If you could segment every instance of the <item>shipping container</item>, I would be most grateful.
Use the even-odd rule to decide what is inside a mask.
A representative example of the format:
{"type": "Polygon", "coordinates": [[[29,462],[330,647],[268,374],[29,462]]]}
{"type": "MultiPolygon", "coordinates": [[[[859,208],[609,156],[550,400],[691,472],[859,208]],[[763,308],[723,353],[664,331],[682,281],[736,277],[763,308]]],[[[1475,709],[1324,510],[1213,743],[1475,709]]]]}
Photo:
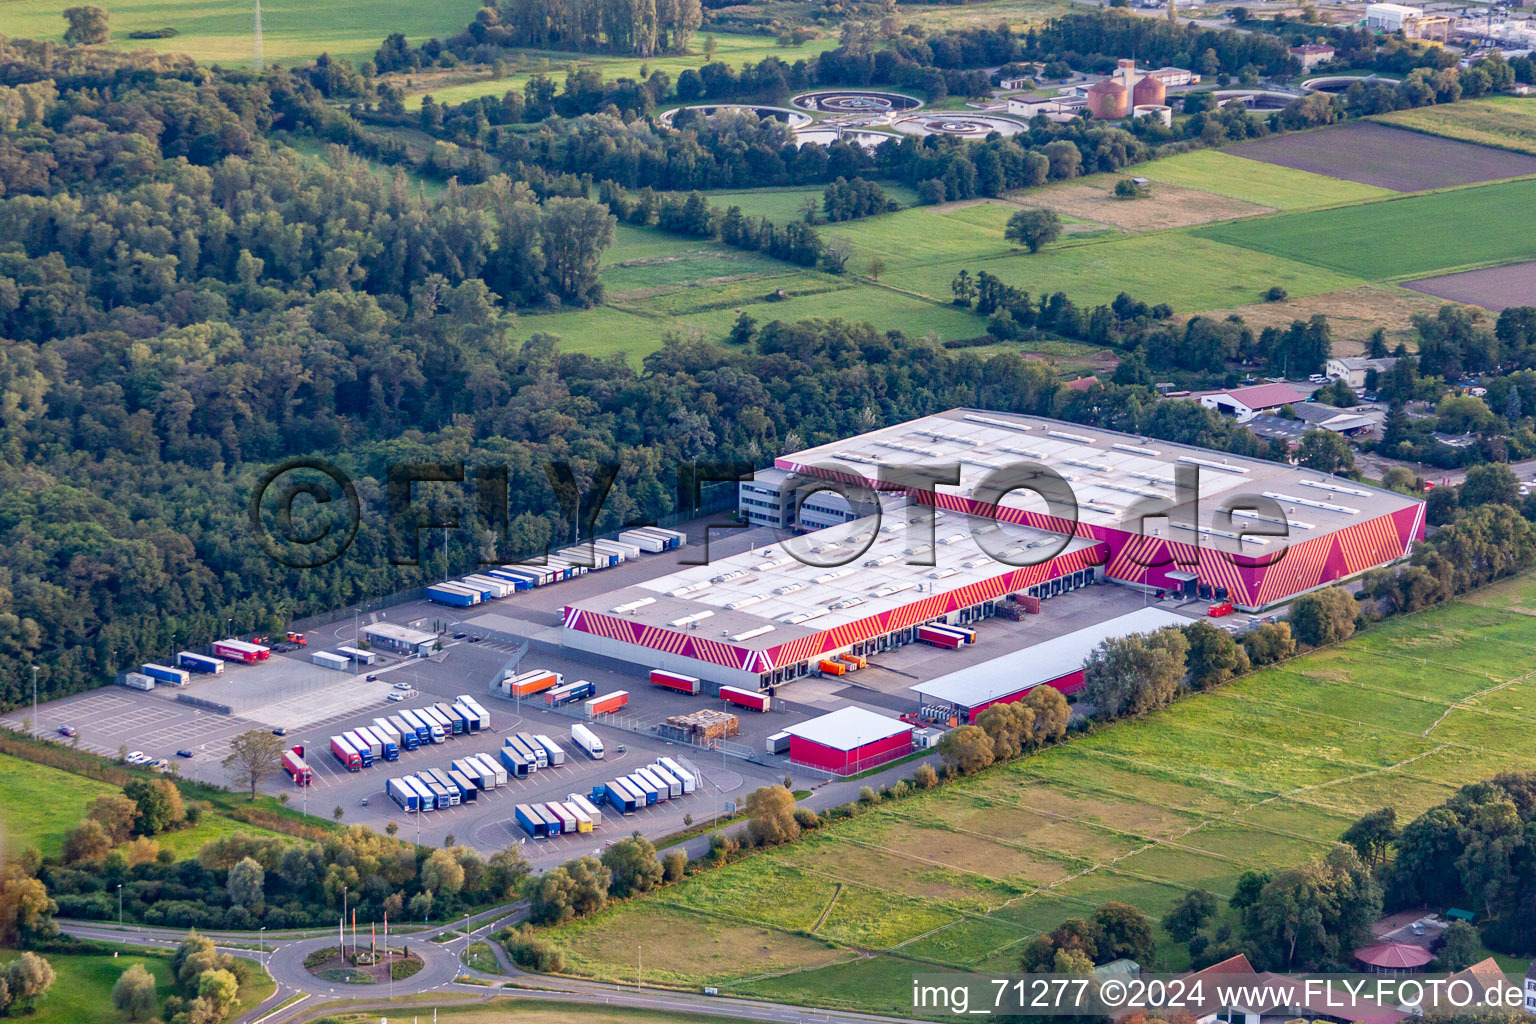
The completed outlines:
{"type": "Polygon", "coordinates": [[[282,755],[282,767],[290,776],[296,786],[307,786],[312,784],[314,774],[299,752],[291,749],[282,755]]]}
{"type": "Polygon", "coordinates": [[[543,838],[548,836],[548,824],[544,819],[543,815],[536,813],[531,805],[520,804],[515,807],[515,817],[521,827],[533,838],[543,838]]]}
{"type": "MultiPolygon", "coordinates": [[[[480,790],[479,781],[472,781],[470,777],[459,771],[451,769],[445,773],[452,785],[458,789],[461,804],[473,803],[477,802],[480,790]]],[[[478,779],[478,775],[474,778],[478,779]]]]}
{"type": "Polygon", "coordinates": [[[665,784],[670,798],[680,797],[683,793],[681,782],[658,763],[648,766],[646,770],[661,782],[665,784]]]}
{"type": "Polygon", "coordinates": [[[146,663],[141,666],[141,672],[161,683],[179,687],[187,685],[189,678],[189,673],[185,670],[153,663],[146,663]]]}
{"type": "Polygon", "coordinates": [[[323,651],[312,651],[311,656],[311,663],[325,668],[340,671],[346,671],[352,668],[352,660],[341,655],[323,651]]]}
{"type": "Polygon", "coordinates": [[[533,756],[537,767],[541,769],[550,767],[551,762],[548,752],[536,740],[533,735],[525,732],[519,732],[513,735],[533,756]]]}
{"type": "Polygon", "coordinates": [[[604,748],[601,740],[597,735],[584,725],[578,723],[571,726],[570,735],[572,742],[594,760],[604,759],[604,748]]]}
{"type": "Polygon", "coordinates": [[[404,777],[399,780],[414,791],[418,797],[418,809],[422,811],[430,811],[436,808],[436,799],[434,793],[419,779],[413,775],[404,777]]]}
{"type": "Polygon", "coordinates": [[[627,530],[619,533],[619,541],[632,544],[638,547],[643,551],[649,553],[659,553],[667,549],[666,542],[662,538],[645,534],[638,530],[627,530]]]}
{"type": "Polygon", "coordinates": [[[684,795],[695,792],[698,782],[694,773],[684,767],[674,759],[670,757],[661,757],[658,762],[664,767],[682,783],[684,795]]]}
{"type": "Polygon", "coordinates": [[[455,697],[456,702],[475,716],[478,721],[477,730],[489,730],[491,726],[490,714],[472,695],[462,694],[455,697]]]}
{"type": "Polygon", "coordinates": [[[599,807],[587,797],[580,794],[573,793],[568,795],[567,802],[583,811],[588,817],[594,827],[600,827],[602,823],[602,813],[599,807]]]}
{"type": "Polygon", "coordinates": [[[789,732],[780,732],[768,736],[765,742],[765,750],[771,754],[784,754],[789,752],[791,736],[789,732]]]}
{"type": "Polygon", "coordinates": [[[527,777],[531,768],[529,762],[513,746],[503,746],[498,752],[499,761],[506,769],[510,778],[519,779],[527,777]]]}
{"type": "Polygon", "coordinates": [[[605,788],[607,801],[621,814],[627,815],[633,813],[644,804],[644,796],[639,796],[618,780],[612,780],[606,784],[605,788]]]}
{"type": "Polygon", "coordinates": [[[533,670],[513,677],[503,684],[506,694],[514,698],[525,698],[561,685],[564,677],[559,673],[543,670],[533,670]]]}
{"type": "Polygon", "coordinates": [[[701,687],[701,680],[697,677],[653,668],[650,672],[650,682],[654,685],[678,691],[690,695],[699,695],[701,687]]]}
{"type": "Polygon", "coordinates": [[[421,717],[412,709],[404,709],[397,715],[402,721],[416,731],[419,744],[428,744],[432,742],[432,735],[431,724],[421,717]]]}
{"type": "Polygon", "coordinates": [[[349,659],[362,665],[373,665],[377,660],[377,655],[373,652],[349,646],[338,646],[337,653],[349,659]]]}
{"type": "Polygon", "coordinates": [[[548,815],[554,818],[558,825],[559,834],[575,833],[577,826],[577,819],[558,802],[548,802],[541,805],[541,809],[548,815]]]}
{"type": "Polygon", "coordinates": [[[533,738],[545,752],[550,767],[561,767],[565,762],[565,753],[562,747],[560,746],[548,736],[543,734],[536,734],[533,738]]]}
{"type": "Polygon", "coordinates": [[[420,798],[416,791],[403,780],[398,778],[390,778],[386,785],[386,793],[406,812],[417,812],[420,807],[420,798]]]}
{"type": "Polygon", "coordinates": [[[583,700],[593,695],[596,689],[595,684],[588,680],[578,680],[572,683],[567,684],[545,691],[545,702],[547,706],[560,706],[579,700],[583,700]]]}
{"type": "Polygon", "coordinates": [[[219,675],[224,671],[224,662],[218,659],[188,651],[178,652],[177,658],[178,666],[198,673],[219,675]]]}
{"type": "Polygon", "coordinates": [[[840,660],[825,659],[818,662],[818,668],[823,674],[835,676],[841,676],[847,673],[849,666],[840,660]]]}
{"type": "Polygon", "coordinates": [[[916,631],[916,638],[919,642],[946,649],[956,649],[963,645],[963,640],[959,635],[938,629],[931,626],[919,626],[916,631]]]}
{"type": "Polygon", "coordinates": [[[338,735],[330,737],[330,747],[331,751],[338,761],[350,772],[360,771],[364,765],[361,756],[355,747],[342,736],[338,735]]]}
{"type": "Polygon", "coordinates": [[[861,669],[866,668],[868,663],[866,657],[848,652],[837,655],[837,659],[846,662],[854,669],[861,669]]]}
{"type": "Polygon", "coordinates": [[[585,703],[585,714],[590,718],[601,714],[612,713],[625,706],[630,702],[628,692],[620,690],[588,699],[585,703]]]}
{"type": "Polygon", "coordinates": [[[719,697],[725,701],[760,712],[768,712],[771,708],[771,698],[766,694],[722,685],[719,690],[719,697]]]}
{"type": "Polygon", "coordinates": [[[213,655],[226,660],[253,663],[269,660],[271,652],[269,647],[262,645],[249,643],[232,638],[215,642],[212,646],[213,655]]]}
{"type": "Polygon", "coordinates": [[[156,686],[155,680],[150,677],[139,672],[129,672],[124,674],[124,685],[137,690],[148,691],[154,690],[156,686]]]}
{"type": "Polygon", "coordinates": [[[358,735],[353,730],[342,733],[342,738],[359,754],[362,768],[370,768],[376,758],[371,744],[358,735]]]}
{"type": "Polygon", "coordinates": [[[623,777],[621,781],[631,786],[635,791],[643,796],[645,805],[655,805],[661,800],[661,789],[658,784],[647,781],[637,773],[632,773],[623,777]]]}
{"type": "Polygon", "coordinates": [[[634,774],[657,791],[658,802],[665,803],[671,798],[671,785],[659,776],[651,767],[639,768],[634,774]]]}
{"type": "Polygon", "coordinates": [[[480,602],[482,596],[477,592],[470,592],[458,589],[447,584],[438,584],[429,586],[425,590],[425,596],[428,600],[456,607],[470,607],[480,602]]]}
{"type": "Polygon", "coordinates": [[[490,754],[478,754],[471,756],[470,760],[480,765],[482,769],[491,773],[494,780],[492,784],[499,787],[506,785],[508,781],[508,774],[506,770],[499,762],[496,757],[490,754]]]}

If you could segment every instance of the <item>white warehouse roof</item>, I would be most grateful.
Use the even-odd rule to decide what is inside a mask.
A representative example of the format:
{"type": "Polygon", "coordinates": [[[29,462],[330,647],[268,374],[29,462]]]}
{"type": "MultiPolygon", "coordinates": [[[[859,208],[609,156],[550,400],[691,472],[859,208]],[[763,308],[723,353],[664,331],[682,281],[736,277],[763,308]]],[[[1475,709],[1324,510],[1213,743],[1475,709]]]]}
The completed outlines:
{"type": "Polygon", "coordinates": [[[1188,627],[1194,620],[1157,608],[1147,607],[910,687],[920,694],[963,708],[972,708],[1080,670],[1089,654],[1103,641],[1156,630],[1167,626],[1188,627]]]}
{"type": "Polygon", "coordinates": [[[404,644],[416,646],[429,643],[437,639],[435,634],[387,622],[364,625],[362,631],[366,636],[382,638],[404,644]]]}
{"type": "Polygon", "coordinates": [[[850,751],[865,745],[910,731],[912,726],[904,722],[855,706],[848,706],[783,730],[795,737],[840,751],[850,751]]]}

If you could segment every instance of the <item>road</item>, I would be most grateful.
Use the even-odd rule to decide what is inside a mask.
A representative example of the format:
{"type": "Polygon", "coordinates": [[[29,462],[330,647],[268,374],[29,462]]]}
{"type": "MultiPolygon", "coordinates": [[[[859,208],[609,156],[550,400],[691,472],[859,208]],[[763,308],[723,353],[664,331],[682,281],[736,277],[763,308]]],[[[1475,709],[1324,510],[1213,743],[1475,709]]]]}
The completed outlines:
{"type": "MultiPolygon", "coordinates": [[[[1458,485],[1465,481],[1466,473],[1465,468],[1443,469],[1423,463],[1404,462],[1369,453],[1360,453],[1356,458],[1357,466],[1368,476],[1379,480],[1389,467],[1400,466],[1408,469],[1423,479],[1437,486],[1449,486],[1458,485]]],[[[1509,468],[1524,485],[1536,481],[1536,459],[1507,464],[1509,468]]]]}
{"type": "MultiPolygon", "coordinates": [[[[406,942],[425,962],[422,970],[410,978],[389,983],[386,999],[367,999],[377,991],[377,984],[364,990],[318,979],[302,965],[309,952],[336,944],[334,936],[262,938],[255,932],[205,931],[220,951],[262,962],[277,985],[273,994],[234,1024],[285,1024],[303,1019],[317,1003],[363,996],[350,1010],[388,1010],[394,997],[439,992],[478,997],[622,1006],[664,1013],[708,1014],[730,1019],[796,1024],[813,1021],[835,1024],[907,1024],[909,1019],[807,1008],[763,1001],[709,996],[534,975],[518,970],[489,936],[520,917],[526,906],[514,903],[469,917],[469,931],[445,943],[430,942],[430,936],[457,929],[453,926],[427,930],[408,937],[392,936],[392,942],[406,942]],[[488,940],[505,974],[495,975],[466,968],[459,957],[470,944],[488,940]],[[517,989],[487,988],[514,977],[517,989]]],[[[62,932],[80,939],[168,948],[178,945],[186,930],[59,919],[62,932]]]]}

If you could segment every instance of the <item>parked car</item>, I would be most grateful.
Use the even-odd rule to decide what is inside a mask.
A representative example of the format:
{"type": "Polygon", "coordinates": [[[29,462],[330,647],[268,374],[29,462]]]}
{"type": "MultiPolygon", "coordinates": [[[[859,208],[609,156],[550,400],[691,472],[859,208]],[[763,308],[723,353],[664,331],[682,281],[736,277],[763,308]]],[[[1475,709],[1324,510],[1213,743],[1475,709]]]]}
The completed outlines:
{"type": "Polygon", "coordinates": [[[284,727],[277,727],[272,730],[272,735],[281,737],[287,735],[287,729],[284,727]]]}
{"type": "Polygon", "coordinates": [[[460,640],[465,639],[467,634],[463,632],[458,632],[453,635],[454,639],[458,639],[460,640]]]}
{"type": "Polygon", "coordinates": [[[193,752],[189,749],[181,749],[176,752],[178,757],[189,758],[193,757],[193,752]]]}
{"type": "Polygon", "coordinates": [[[402,691],[408,691],[412,689],[411,684],[402,681],[393,684],[394,689],[402,691]]]}
{"type": "Polygon", "coordinates": [[[58,726],[58,733],[63,736],[68,737],[72,737],[76,735],[76,729],[68,724],[58,726]]]}
{"type": "Polygon", "coordinates": [[[378,675],[374,674],[370,674],[366,676],[366,681],[371,682],[378,680],[378,675]]]}
{"type": "Polygon", "coordinates": [[[395,692],[387,695],[387,701],[392,702],[398,702],[408,699],[408,694],[401,692],[395,692]]]}
{"type": "Polygon", "coordinates": [[[132,751],[127,755],[126,760],[128,764],[139,765],[148,759],[142,751],[132,751]]]}

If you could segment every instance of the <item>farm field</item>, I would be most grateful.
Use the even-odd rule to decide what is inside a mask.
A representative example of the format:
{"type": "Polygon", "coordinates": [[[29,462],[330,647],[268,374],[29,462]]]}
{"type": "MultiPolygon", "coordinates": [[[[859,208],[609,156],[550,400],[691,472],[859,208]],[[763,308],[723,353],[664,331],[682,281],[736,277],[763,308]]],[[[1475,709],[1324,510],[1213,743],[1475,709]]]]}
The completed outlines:
{"type": "Polygon", "coordinates": [[[1274,212],[1274,208],[1177,185],[1160,182],[1152,184],[1144,196],[1131,200],[1117,198],[1113,192],[1115,182],[1127,176],[1122,173],[1091,176],[1043,188],[1013,193],[1008,198],[1022,206],[1038,207],[1055,210],[1059,215],[1071,216],[1129,232],[1159,230],[1241,218],[1274,212]]]}
{"type": "Polygon", "coordinates": [[[1536,154],[1536,102],[1523,97],[1499,96],[1459,102],[1453,105],[1440,105],[1393,112],[1376,118],[1380,122],[1432,135],[1532,154],[1536,154]]]}
{"type": "Polygon", "coordinates": [[[1451,301],[1476,305],[1495,311],[1500,311],[1511,306],[1536,304],[1536,262],[1520,263],[1404,282],[1403,287],[1451,301]]]}
{"type": "MultiPolygon", "coordinates": [[[[650,72],[663,70],[675,81],[681,70],[697,69],[706,63],[702,49],[706,33],[701,31],[692,38],[689,54],[656,56],[648,58],[596,55],[564,51],[521,50],[508,75],[497,79],[484,68],[463,68],[425,73],[400,74],[383,78],[405,87],[407,108],[418,109],[423,95],[430,94],[439,103],[457,104],[487,95],[500,97],[509,89],[520,91],[536,73],[544,73],[562,88],[568,68],[597,69],[607,81],[622,77],[639,78],[642,65],[650,72]]],[[[800,59],[810,59],[837,45],[836,33],[813,39],[797,47],[779,47],[773,37],[715,32],[717,48],[714,60],[738,67],[774,55],[791,64],[800,59]]],[[[472,15],[475,5],[449,31],[461,30],[472,15]]]]}
{"type": "Polygon", "coordinates": [[[1456,787],[1526,762],[1527,735],[1536,721],[1536,679],[1529,678],[1528,652],[1536,637],[1536,576],[1526,576],[1440,608],[1390,621],[1340,646],[1256,673],[1221,691],[1192,697],[1146,720],[1120,723],[1025,760],[874,810],[789,845],[613,908],[596,919],[550,931],[574,973],[615,980],[628,976],[637,944],[679,985],[713,984],[730,993],[843,1005],[876,1012],[900,1012],[914,970],[1009,969],[1028,938],[1110,899],[1136,904],[1156,920],[1189,887],[1202,886],[1225,898],[1246,868],[1298,863],[1319,856],[1359,814],[1390,804],[1404,821],[1447,797],[1456,787]],[[747,974],[721,961],[713,944],[721,931],[759,928],[775,936],[771,959],[747,974]],[[695,917],[710,921],[696,941],[689,925],[695,917]]]}
{"type": "Polygon", "coordinates": [[[1371,284],[1305,296],[1292,296],[1281,302],[1253,302],[1225,309],[1204,311],[1201,315],[1222,319],[1231,315],[1240,316],[1255,332],[1270,326],[1284,328],[1295,320],[1307,320],[1317,314],[1327,315],[1333,339],[1332,351],[1335,356],[1357,356],[1364,353],[1366,342],[1377,327],[1384,329],[1391,346],[1402,340],[1412,350],[1417,342],[1410,318],[1419,312],[1433,316],[1443,302],[1407,289],[1415,286],[1411,282],[1400,286],[1371,284]]]}
{"type": "Polygon", "coordinates": [[[1151,180],[1198,190],[1258,205],[1286,210],[1305,209],[1390,197],[1393,191],[1361,183],[1231,155],[1225,151],[1206,149],[1193,151],[1137,165],[1134,172],[1151,180]]]}
{"type": "Polygon", "coordinates": [[[1510,216],[1510,211],[1530,208],[1536,197],[1536,180],[1519,180],[1321,211],[1306,212],[1196,228],[1195,235],[1373,280],[1397,279],[1453,269],[1512,262],[1536,257],[1536,243],[1520,218],[1510,216]]]}
{"type": "MultiPolygon", "coordinates": [[[[263,53],[268,62],[298,62],[326,53],[359,63],[371,59],[387,34],[400,31],[413,43],[461,31],[480,5],[478,0],[440,0],[428,4],[383,0],[330,0],[319,6],[305,0],[263,0],[263,53]]],[[[253,5],[241,0],[116,0],[108,6],[112,47],[124,50],[153,50],[165,53],[187,53],[201,62],[243,66],[253,62],[253,5]],[[128,32],[175,27],[180,34],[167,39],[135,40],[127,38],[128,32]]],[[[9,0],[4,7],[4,35],[60,40],[66,27],[60,12],[65,5],[45,0],[9,0]]]]}
{"type": "Polygon", "coordinates": [[[977,28],[991,28],[1003,22],[1015,30],[1067,13],[1073,6],[1069,0],[987,0],[987,2],[965,5],[934,4],[930,5],[903,5],[902,12],[904,17],[934,30],[977,28]]]}
{"type": "MultiPolygon", "coordinates": [[[[748,217],[766,217],[779,224],[802,219],[802,206],[807,198],[814,200],[820,217],[825,185],[754,189],[735,191],[709,191],[702,193],[712,207],[723,210],[735,205],[748,217]]],[[[904,207],[916,205],[917,195],[915,190],[893,182],[879,181],[880,188],[904,207]]],[[[834,230],[839,226],[823,222],[817,225],[820,231],[834,230]]],[[[667,195],[686,195],[686,193],[663,193],[667,195]]]]}
{"type": "Polygon", "coordinates": [[[1536,174],[1536,157],[1410,132],[1371,122],[1355,122],[1239,143],[1225,148],[1225,154],[1335,177],[1402,192],[1407,192],[1536,174]]]}

